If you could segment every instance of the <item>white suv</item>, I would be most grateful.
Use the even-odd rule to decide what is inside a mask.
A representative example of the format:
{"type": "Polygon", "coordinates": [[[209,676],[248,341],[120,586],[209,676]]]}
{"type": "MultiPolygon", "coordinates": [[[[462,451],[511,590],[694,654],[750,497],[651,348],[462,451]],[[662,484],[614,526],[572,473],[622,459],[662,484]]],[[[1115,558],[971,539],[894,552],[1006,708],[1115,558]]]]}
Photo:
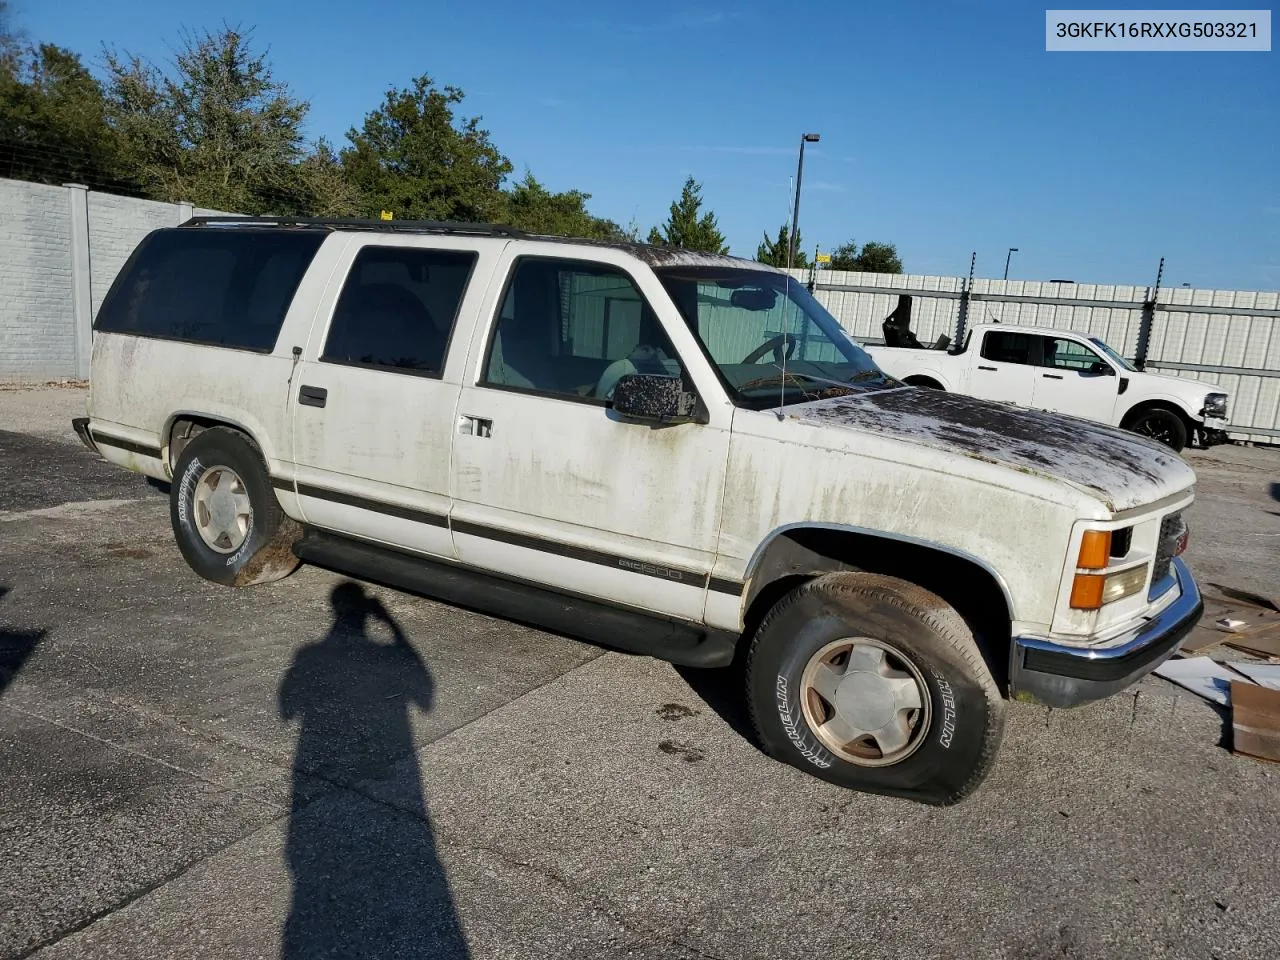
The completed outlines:
{"type": "Polygon", "coordinates": [[[307,561],[688,666],[738,666],[761,745],[773,756],[840,785],[937,803],[957,802],[981,782],[997,753],[1007,696],[1066,706],[1119,691],[1171,654],[1202,611],[1198,591],[1181,559],[1195,474],[1176,454],[1148,440],[1100,425],[904,385],[885,375],[802,286],[760,263],[659,248],[527,236],[505,228],[458,224],[200,218],[146,237],[114,283],[95,322],[88,417],[75,421],[83,440],[111,462],[171,483],[171,518],[179,549],[197,574],[232,587],[277,580],[307,561]]]}

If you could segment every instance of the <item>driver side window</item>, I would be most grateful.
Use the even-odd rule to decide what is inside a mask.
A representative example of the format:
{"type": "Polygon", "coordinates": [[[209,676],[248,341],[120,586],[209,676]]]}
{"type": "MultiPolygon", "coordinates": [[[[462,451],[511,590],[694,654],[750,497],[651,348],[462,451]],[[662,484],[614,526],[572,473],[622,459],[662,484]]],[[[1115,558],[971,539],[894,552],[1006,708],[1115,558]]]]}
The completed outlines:
{"type": "Polygon", "coordinates": [[[1103,362],[1098,354],[1078,341],[1060,338],[1044,338],[1044,354],[1042,366],[1077,371],[1089,371],[1096,365],[1103,362]]]}
{"type": "Polygon", "coordinates": [[[490,343],[482,385],[601,402],[609,400],[618,379],[629,373],[682,374],[681,366],[659,320],[628,275],[620,269],[588,261],[524,258],[517,261],[510,277],[490,343]]]}

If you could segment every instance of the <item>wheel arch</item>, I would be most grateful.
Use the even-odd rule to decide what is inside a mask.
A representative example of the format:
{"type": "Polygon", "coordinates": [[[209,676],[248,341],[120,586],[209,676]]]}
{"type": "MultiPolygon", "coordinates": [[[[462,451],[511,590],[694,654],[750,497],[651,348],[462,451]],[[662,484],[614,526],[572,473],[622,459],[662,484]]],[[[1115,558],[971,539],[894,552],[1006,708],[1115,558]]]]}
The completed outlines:
{"type": "Polygon", "coordinates": [[[163,455],[167,468],[171,475],[179,457],[187,444],[202,432],[213,427],[231,428],[242,434],[259,449],[269,470],[271,457],[260,436],[261,429],[256,432],[252,427],[233,418],[222,415],[213,415],[202,412],[183,410],[170,415],[161,434],[164,439],[163,455]]]}
{"type": "Polygon", "coordinates": [[[1127,428],[1134,418],[1147,411],[1159,409],[1174,413],[1182,420],[1188,431],[1189,436],[1196,427],[1203,425],[1203,421],[1194,417],[1183,403],[1175,398],[1164,396],[1156,396],[1142,399],[1125,410],[1119,419],[1122,428],[1127,428]]]}
{"type": "Polygon", "coordinates": [[[794,587],[817,576],[840,571],[875,573],[896,577],[933,591],[953,606],[971,628],[990,671],[1003,692],[1007,691],[1014,605],[1006,579],[987,562],[964,551],[922,539],[848,525],[819,523],[798,523],[777,528],[756,548],[748,565],[743,600],[744,636],[749,637],[769,608],[794,587]]]}

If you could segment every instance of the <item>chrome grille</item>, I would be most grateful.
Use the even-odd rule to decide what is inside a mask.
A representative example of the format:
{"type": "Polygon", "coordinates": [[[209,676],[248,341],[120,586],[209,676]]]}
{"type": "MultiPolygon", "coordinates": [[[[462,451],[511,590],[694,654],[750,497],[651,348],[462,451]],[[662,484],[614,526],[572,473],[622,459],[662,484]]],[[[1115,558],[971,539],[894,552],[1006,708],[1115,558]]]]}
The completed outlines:
{"type": "Polygon", "coordinates": [[[1172,513],[1162,519],[1153,571],[1152,582],[1156,584],[1170,574],[1170,566],[1179,542],[1188,529],[1180,513],[1172,513]]]}

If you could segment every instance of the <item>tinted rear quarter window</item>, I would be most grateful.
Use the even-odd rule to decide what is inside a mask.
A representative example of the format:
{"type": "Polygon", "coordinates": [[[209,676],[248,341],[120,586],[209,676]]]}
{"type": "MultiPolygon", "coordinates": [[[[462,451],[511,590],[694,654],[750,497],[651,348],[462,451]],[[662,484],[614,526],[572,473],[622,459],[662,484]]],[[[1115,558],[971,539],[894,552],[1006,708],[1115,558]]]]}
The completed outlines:
{"type": "Polygon", "coordinates": [[[326,234],[318,231],[280,230],[233,230],[214,228],[171,228],[152,232],[137,248],[106,297],[93,327],[97,331],[194,342],[269,353],[274,347],[294,293],[326,234]]]}

